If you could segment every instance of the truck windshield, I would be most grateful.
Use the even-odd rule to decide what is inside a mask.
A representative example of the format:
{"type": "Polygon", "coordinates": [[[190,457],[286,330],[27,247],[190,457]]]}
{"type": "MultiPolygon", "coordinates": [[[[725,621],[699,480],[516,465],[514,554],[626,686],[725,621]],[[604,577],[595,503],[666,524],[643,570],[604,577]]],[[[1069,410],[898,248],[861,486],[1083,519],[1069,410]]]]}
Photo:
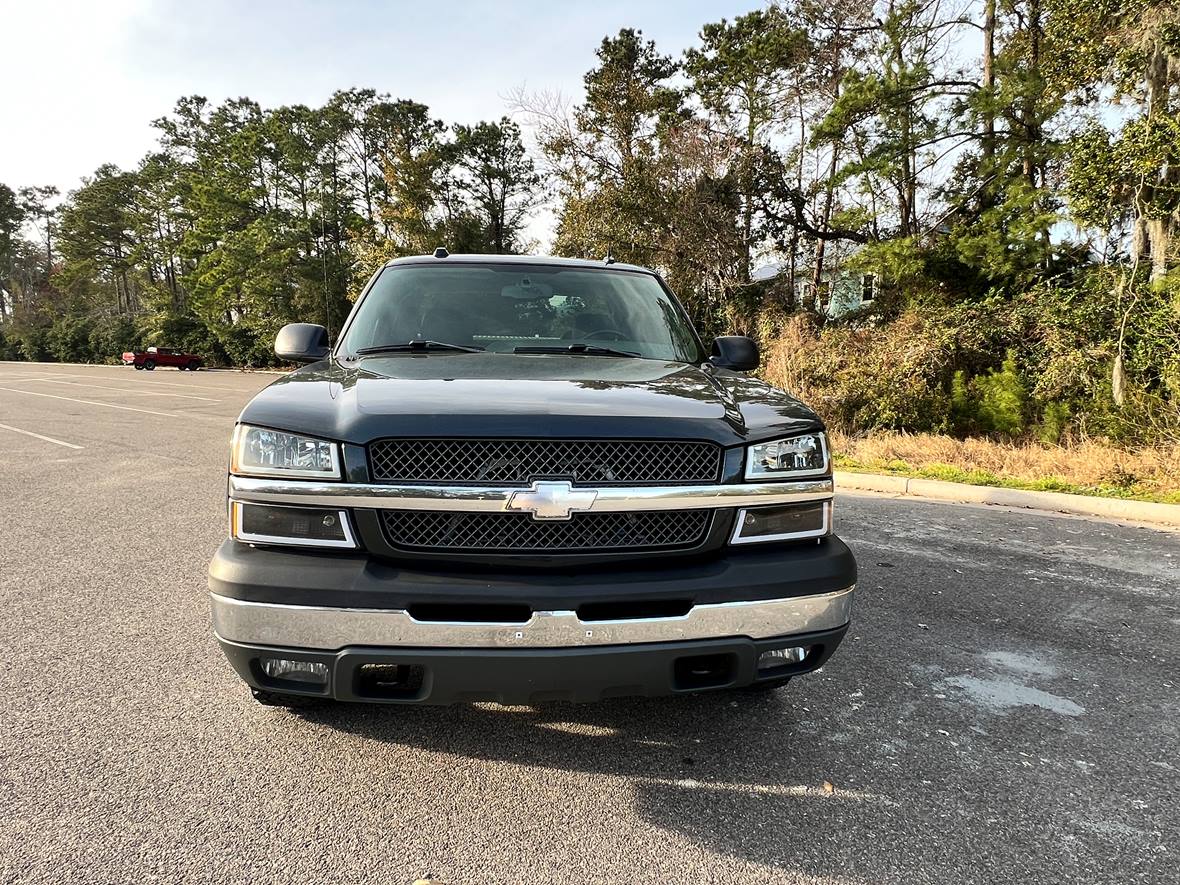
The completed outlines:
{"type": "Polygon", "coordinates": [[[365,297],[349,327],[340,352],[353,356],[367,349],[419,342],[438,342],[494,352],[570,353],[623,352],[643,358],[694,363],[702,359],[699,343],[683,313],[652,275],[621,270],[566,268],[559,265],[455,264],[449,266],[409,265],[386,268],[365,297]]]}

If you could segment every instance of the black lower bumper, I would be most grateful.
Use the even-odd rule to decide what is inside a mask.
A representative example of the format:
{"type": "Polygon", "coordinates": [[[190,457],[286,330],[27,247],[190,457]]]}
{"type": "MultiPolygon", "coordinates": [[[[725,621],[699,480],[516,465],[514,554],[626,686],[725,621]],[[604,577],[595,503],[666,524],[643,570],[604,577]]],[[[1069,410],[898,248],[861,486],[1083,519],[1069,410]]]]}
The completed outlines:
{"type": "Polygon", "coordinates": [[[255,547],[227,539],[209,564],[209,591],[227,598],[263,603],[379,609],[406,609],[418,604],[459,606],[490,603],[520,605],[535,611],[577,609],[586,604],[607,604],[641,599],[654,601],[683,600],[695,605],[823,594],[856,584],[856,564],[850,549],[835,536],[796,545],[754,545],[703,561],[636,563],[608,568],[574,568],[546,571],[488,567],[481,570],[408,567],[360,553],[255,547]]]}
{"type": "Polygon", "coordinates": [[[556,700],[591,702],[619,696],[661,696],[740,687],[802,674],[820,667],[838,646],[848,625],[825,632],[755,640],[743,637],[691,641],[573,648],[493,649],[439,649],[348,647],[332,653],[218,641],[235,670],[251,686],[270,691],[369,703],[442,705],[469,702],[525,704],[556,700]],[[326,669],[326,685],[318,686],[266,676],[263,664],[268,657],[321,663],[326,669]],[[800,663],[759,670],[757,663],[763,652],[788,647],[806,647],[807,655],[800,663]]]}
{"type": "Polygon", "coordinates": [[[589,701],[620,695],[652,696],[741,686],[811,671],[828,659],[847,628],[857,569],[850,550],[836,537],[817,543],[733,552],[708,560],[567,571],[411,569],[364,555],[267,549],[226,541],[213,560],[208,578],[220,646],[242,678],[255,688],[369,702],[446,704],[473,701],[526,703],[550,699],[589,701]],[[268,658],[319,663],[320,686],[268,676],[264,666],[268,658]],[[756,664],[763,651],[806,646],[807,657],[787,667],[760,672],[756,664]]]}

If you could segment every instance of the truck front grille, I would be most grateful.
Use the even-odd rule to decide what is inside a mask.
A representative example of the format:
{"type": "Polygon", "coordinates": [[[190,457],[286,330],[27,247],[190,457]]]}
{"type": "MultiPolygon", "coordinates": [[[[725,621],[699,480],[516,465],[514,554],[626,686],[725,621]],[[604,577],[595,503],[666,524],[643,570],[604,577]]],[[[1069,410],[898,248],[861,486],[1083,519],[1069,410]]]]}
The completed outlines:
{"type": "Polygon", "coordinates": [[[687,549],[700,545],[707,534],[713,510],[661,511],[625,513],[576,513],[568,520],[535,520],[530,514],[510,513],[467,513],[432,511],[383,510],[381,519],[386,538],[393,547],[423,551],[488,552],[508,554],[537,552],[562,553],[687,549]]]}
{"type": "Polygon", "coordinates": [[[383,439],[368,445],[372,480],[379,482],[393,482],[484,485],[527,484],[535,479],[566,479],[577,484],[603,486],[716,484],[720,479],[722,449],[716,444],[702,441],[445,439],[383,439]]]}

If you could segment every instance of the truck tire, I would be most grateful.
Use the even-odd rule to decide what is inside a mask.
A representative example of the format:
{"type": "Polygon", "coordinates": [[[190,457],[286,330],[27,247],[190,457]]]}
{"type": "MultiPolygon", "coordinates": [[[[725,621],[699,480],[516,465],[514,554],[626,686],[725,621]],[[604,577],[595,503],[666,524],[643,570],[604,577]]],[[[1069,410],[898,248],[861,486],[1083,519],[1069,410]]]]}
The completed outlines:
{"type": "Polygon", "coordinates": [[[135,370],[140,371],[144,370],[144,365],[142,364],[137,364],[139,363],[135,364],[134,365],[135,370]]]}
{"type": "Polygon", "coordinates": [[[152,360],[146,360],[143,364],[143,368],[148,371],[152,371],[156,368],[156,363],[152,360]]]}
{"type": "Polygon", "coordinates": [[[250,691],[254,700],[260,704],[267,706],[283,707],[290,709],[308,709],[323,705],[326,699],[301,695],[277,693],[251,687],[250,691]]]}

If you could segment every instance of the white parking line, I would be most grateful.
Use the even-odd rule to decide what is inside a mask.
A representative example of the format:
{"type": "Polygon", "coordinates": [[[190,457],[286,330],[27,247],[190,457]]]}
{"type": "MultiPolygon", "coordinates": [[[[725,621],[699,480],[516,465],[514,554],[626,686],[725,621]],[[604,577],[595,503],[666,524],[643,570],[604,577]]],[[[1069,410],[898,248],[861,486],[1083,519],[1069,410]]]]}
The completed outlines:
{"type": "MultiPolygon", "coordinates": [[[[163,391],[159,392],[153,391],[136,390],[128,388],[94,384],[72,381],[62,381],[51,379],[44,378],[28,380],[40,380],[46,383],[53,383],[125,393],[137,396],[145,396],[150,395],[201,400],[218,404],[221,400],[212,398],[188,394],[175,393],[163,391]]],[[[9,379],[0,379],[5,381],[9,379]]]]}
{"type": "MultiPolygon", "coordinates": [[[[149,384],[155,386],[170,386],[188,389],[218,390],[222,390],[241,393],[243,388],[226,387],[228,386],[206,384],[195,380],[191,383],[180,383],[154,380],[154,379],[150,381],[145,378],[141,381],[136,381],[131,383],[138,383],[149,384]]],[[[141,376],[134,376],[137,378],[143,377],[141,376]]]]}
{"type": "MultiPolygon", "coordinates": [[[[181,383],[156,380],[154,373],[150,381],[141,372],[132,383],[157,386],[171,386],[185,389],[218,390],[240,393],[245,392],[249,388],[232,387],[223,385],[207,384],[196,379],[209,376],[217,377],[216,373],[201,373],[190,383],[181,383]]],[[[95,371],[80,373],[48,372],[35,376],[12,378],[5,375],[2,370],[11,366],[0,363],[0,382],[65,378],[94,378],[131,381],[131,372],[116,377],[95,371]]],[[[95,370],[105,369],[122,372],[124,367],[110,365],[104,366],[95,365],[88,368],[95,370]]],[[[247,377],[248,373],[242,373],[241,378],[247,377]]],[[[57,365],[55,364],[32,364],[36,365],[57,365]]]]}
{"type": "Polygon", "coordinates": [[[67,374],[39,375],[35,376],[13,377],[6,375],[0,372],[0,382],[8,383],[38,380],[42,380],[49,377],[56,378],[62,378],[83,377],[77,375],[67,374]]]}
{"type": "Polygon", "coordinates": [[[54,438],[4,424],[0,424],[0,429],[6,430],[36,438],[41,440],[72,449],[79,450],[84,447],[54,438]]]}
{"type": "Polygon", "coordinates": [[[181,417],[180,414],[142,409],[105,402],[91,401],[24,390],[16,388],[0,387],[0,390],[41,397],[99,406],[126,411],[137,412],[167,417],[181,417]]]}

